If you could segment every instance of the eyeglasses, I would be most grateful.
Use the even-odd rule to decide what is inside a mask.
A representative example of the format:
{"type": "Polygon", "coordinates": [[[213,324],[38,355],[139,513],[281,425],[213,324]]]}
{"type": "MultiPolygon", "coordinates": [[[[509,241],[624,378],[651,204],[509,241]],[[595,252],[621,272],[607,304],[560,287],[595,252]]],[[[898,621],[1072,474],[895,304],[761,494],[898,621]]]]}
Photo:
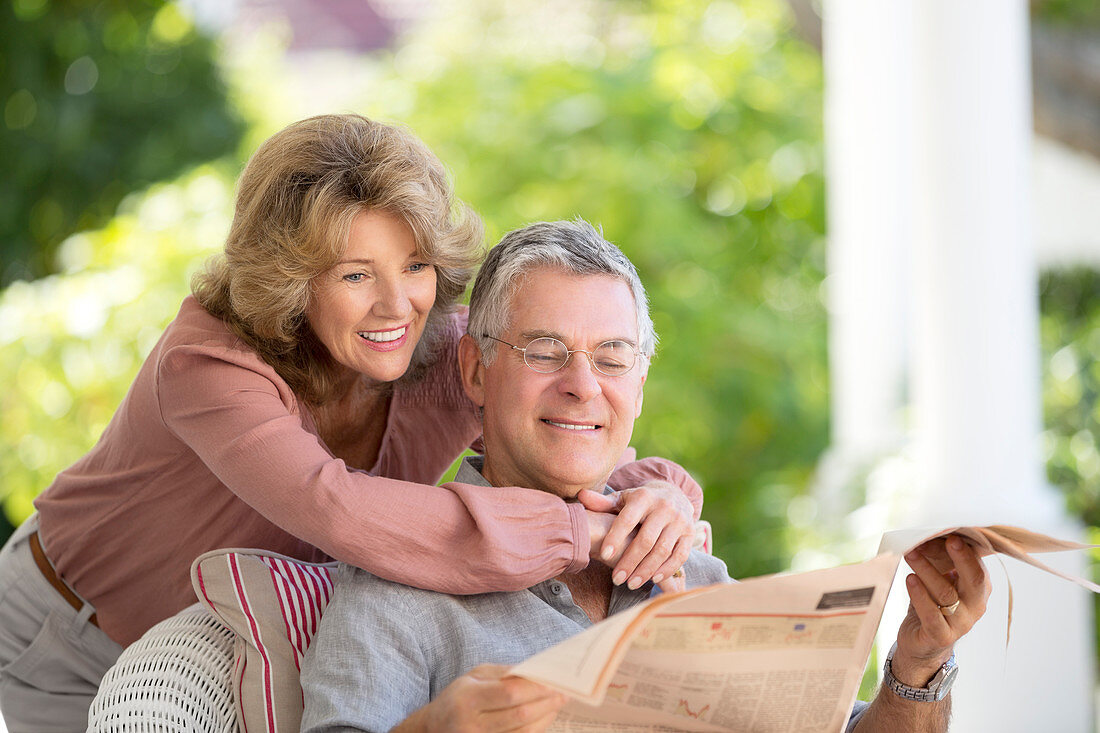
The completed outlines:
{"type": "Polygon", "coordinates": [[[552,373],[564,367],[573,353],[583,353],[588,357],[595,370],[604,375],[614,377],[624,375],[632,369],[639,355],[629,343],[619,340],[612,340],[601,343],[592,351],[578,349],[570,350],[560,340],[550,337],[540,337],[529,342],[527,346],[522,348],[498,338],[483,333],[483,338],[488,338],[508,346],[523,354],[524,363],[535,372],[544,373],[552,373]]]}

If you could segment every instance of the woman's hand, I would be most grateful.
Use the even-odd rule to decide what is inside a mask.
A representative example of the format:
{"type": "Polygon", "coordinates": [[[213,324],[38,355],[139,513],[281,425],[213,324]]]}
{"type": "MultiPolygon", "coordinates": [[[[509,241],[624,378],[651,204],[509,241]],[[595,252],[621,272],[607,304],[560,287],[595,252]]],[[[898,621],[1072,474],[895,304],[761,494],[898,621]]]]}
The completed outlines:
{"type": "Polygon", "coordinates": [[[906,584],[911,604],[899,630],[896,651],[891,665],[894,676],[906,685],[923,688],[951,654],[955,642],[969,631],[985,611],[991,587],[985,568],[978,553],[959,536],[950,535],[923,544],[906,555],[905,559],[915,573],[907,577],[906,584]]]}
{"type": "Polygon", "coordinates": [[[394,729],[395,733],[459,733],[519,731],[533,733],[546,730],[568,698],[546,687],[522,678],[508,676],[509,668],[502,665],[481,665],[454,680],[432,702],[416,711],[394,729]]]}
{"type": "Polygon", "coordinates": [[[604,495],[591,491],[581,491],[577,498],[589,511],[589,522],[592,541],[591,557],[613,568],[612,579],[615,584],[625,583],[634,590],[651,579],[666,592],[684,590],[683,576],[676,575],[688,557],[694,541],[694,511],[691,503],[680,488],[666,482],[654,481],[639,487],[604,495]]]}

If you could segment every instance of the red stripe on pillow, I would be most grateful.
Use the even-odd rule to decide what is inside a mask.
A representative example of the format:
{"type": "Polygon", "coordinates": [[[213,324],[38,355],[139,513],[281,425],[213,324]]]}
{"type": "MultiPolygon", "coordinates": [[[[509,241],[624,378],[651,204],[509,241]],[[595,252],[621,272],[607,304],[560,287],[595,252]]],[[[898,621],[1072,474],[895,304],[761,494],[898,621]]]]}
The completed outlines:
{"type": "Polygon", "coordinates": [[[311,639],[319,624],[319,613],[316,598],[316,589],[310,581],[309,574],[306,568],[300,565],[294,565],[293,570],[296,586],[302,594],[304,606],[302,622],[303,631],[308,639],[311,639]]]}
{"type": "MultiPolygon", "coordinates": [[[[247,654],[241,654],[236,661],[239,673],[237,676],[237,689],[239,697],[243,698],[243,694],[245,673],[247,666],[247,654]]],[[[243,712],[243,699],[237,700],[238,713],[237,717],[240,724],[243,729],[243,733],[248,733],[247,719],[243,712]]]]}
{"type": "Polygon", "coordinates": [[[277,578],[276,589],[284,618],[288,623],[288,640],[294,654],[294,662],[299,671],[301,657],[308,645],[309,640],[303,632],[303,620],[305,613],[305,603],[300,586],[294,577],[293,564],[277,558],[265,558],[265,563],[272,567],[273,577],[277,578]]]}
{"type": "Polygon", "coordinates": [[[295,653],[294,658],[296,668],[300,673],[299,648],[296,643],[297,630],[296,625],[288,615],[288,610],[292,617],[294,609],[286,603],[283,590],[286,581],[277,570],[273,563],[264,558],[264,563],[268,568],[279,602],[280,612],[282,616],[287,639],[295,653]]]}
{"type": "MultiPolygon", "coordinates": [[[[266,716],[267,730],[276,730],[274,697],[272,681],[272,666],[263,641],[260,637],[259,625],[252,610],[241,576],[236,553],[229,553],[227,557],[237,599],[243,613],[248,621],[253,643],[259,652],[263,663],[264,695],[264,703],[266,716]]],[[[243,698],[243,688],[241,693],[243,698]]]]}

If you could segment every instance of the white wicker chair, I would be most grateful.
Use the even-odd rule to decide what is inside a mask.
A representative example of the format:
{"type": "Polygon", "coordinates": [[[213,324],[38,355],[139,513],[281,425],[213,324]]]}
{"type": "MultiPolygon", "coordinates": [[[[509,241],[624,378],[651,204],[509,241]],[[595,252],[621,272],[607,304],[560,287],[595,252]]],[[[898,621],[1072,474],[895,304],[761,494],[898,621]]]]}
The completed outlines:
{"type": "Polygon", "coordinates": [[[237,724],[230,682],[234,657],[232,632],[223,626],[198,603],[150,628],[139,640],[126,649],[104,677],[89,712],[89,733],[237,733],[237,724]]]}

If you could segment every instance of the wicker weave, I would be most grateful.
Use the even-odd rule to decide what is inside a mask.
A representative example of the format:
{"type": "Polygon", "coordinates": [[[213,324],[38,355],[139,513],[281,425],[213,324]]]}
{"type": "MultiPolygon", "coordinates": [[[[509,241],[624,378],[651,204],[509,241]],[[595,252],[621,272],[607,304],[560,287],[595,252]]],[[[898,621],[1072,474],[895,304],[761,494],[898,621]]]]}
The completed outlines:
{"type": "Polygon", "coordinates": [[[105,675],[89,712],[89,733],[235,733],[237,726],[230,683],[233,660],[233,634],[197,604],[152,627],[136,642],[126,649],[105,675]]]}

